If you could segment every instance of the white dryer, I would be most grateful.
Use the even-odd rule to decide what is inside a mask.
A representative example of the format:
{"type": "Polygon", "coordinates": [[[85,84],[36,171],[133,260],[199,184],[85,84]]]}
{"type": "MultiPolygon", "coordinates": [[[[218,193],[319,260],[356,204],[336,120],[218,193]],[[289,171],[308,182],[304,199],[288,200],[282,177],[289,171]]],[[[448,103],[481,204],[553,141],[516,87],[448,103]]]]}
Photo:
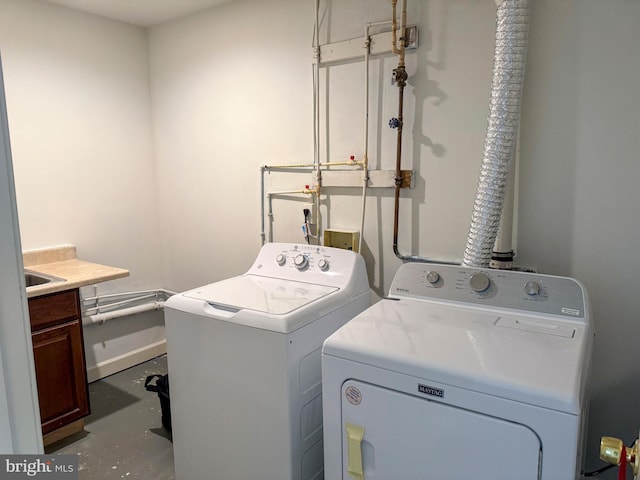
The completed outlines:
{"type": "Polygon", "coordinates": [[[392,284],[389,296],[354,318],[325,341],[322,353],[324,412],[325,480],[573,480],[579,478],[587,399],[586,384],[593,334],[586,291],[581,284],[570,278],[463,267],[412,263],[401,266],[392,284]]]}
{"type": "Polygon", "coordinates": [[[254,264],[246,274],[208,285],[172,297],[165,303],[165,311],[175,471],[177,480],[305,480],[322,478],[323,466],[322,443],[321,343],[341,325],[370,305],[372,297],[362,256],[350,251],[318,246],[272,243],[263,246],[254,264]]]}

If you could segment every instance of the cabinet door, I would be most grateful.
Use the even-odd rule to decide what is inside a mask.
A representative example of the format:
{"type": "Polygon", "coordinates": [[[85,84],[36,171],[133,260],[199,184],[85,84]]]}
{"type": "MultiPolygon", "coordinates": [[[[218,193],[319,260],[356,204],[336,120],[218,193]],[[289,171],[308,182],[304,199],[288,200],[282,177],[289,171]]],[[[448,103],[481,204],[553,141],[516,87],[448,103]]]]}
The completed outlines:
{"type": "Polygon", "coordinates": [[[60,427],[77,420],[89,414],[88,393],[84,361],[82,331],[80,321],[76,320],[33,333],[32,338],[43,434],[48,433],[60,427]]]}

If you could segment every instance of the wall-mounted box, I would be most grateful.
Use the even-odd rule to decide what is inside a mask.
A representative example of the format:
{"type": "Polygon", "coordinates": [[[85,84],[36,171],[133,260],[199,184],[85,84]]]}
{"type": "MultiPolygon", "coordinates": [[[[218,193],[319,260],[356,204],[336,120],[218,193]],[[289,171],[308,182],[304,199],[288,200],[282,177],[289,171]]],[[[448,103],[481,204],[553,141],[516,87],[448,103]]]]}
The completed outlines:
{"type": "Polygon", "coordinates": [[[324,229],[324,246],[344,249],[358,252],[359,236],[359,231],[329,229],[324,229]]]}

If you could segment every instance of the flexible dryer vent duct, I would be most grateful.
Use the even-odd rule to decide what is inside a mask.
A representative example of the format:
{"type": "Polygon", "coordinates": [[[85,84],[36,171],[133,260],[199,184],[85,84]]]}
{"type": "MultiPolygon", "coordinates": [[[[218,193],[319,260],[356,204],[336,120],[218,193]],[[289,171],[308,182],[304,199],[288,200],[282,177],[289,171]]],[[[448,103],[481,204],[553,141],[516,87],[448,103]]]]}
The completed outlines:
{"type": "Polygon", "coordinates": [[[463,261],[465,265],[484,267],[488,266],[497,234],[508,185],[509,173],[513,163],[520,116],[520,107],[524,79],[529,23],[529,0],[495,0],[498,5],[495,54],[488,126],[480,175],[463,261]]]}

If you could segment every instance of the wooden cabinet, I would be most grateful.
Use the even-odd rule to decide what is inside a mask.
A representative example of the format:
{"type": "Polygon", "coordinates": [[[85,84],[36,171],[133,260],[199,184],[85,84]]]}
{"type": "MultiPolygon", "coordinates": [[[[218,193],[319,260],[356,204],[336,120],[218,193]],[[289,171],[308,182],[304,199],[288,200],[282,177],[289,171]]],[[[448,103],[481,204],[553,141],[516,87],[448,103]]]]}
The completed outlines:
{"type": "Polygon", "coordinates": [[[74,289],[29,299],[29,308],[36,375],[43,434],[47,434],[79,420],[90,413],[82,328],[79,289],[74,289]]]}

